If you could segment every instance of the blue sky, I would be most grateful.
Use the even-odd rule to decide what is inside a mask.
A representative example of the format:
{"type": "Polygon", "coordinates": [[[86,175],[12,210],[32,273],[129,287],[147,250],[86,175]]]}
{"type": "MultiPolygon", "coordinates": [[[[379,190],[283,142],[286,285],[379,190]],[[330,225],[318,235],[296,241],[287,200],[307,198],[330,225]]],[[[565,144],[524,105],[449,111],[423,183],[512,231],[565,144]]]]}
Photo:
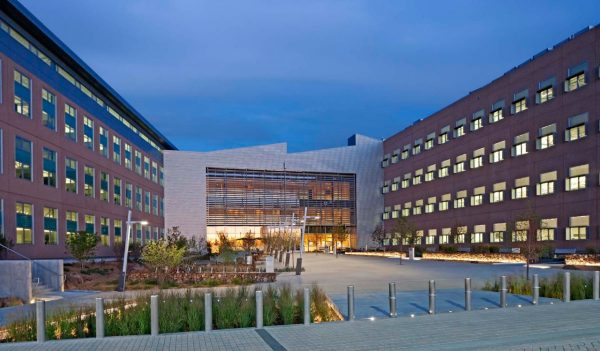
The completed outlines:
{"type": "Polygon", "coordinates": [[[548,1],[433,1],[337,0],[327,1],[295,0],[212,0],[108,0],[98,1],[66,0],[21,0],[23,4],[135,107],[180,149],[202,151],[287,141],[292,151],[341,146],[351,134],[359,133],[378,138],[389,137],[419,118],[423,118],[490,81],[547,47],[552,46],[588,25],[600,24],[600,0],[548,1]]]}

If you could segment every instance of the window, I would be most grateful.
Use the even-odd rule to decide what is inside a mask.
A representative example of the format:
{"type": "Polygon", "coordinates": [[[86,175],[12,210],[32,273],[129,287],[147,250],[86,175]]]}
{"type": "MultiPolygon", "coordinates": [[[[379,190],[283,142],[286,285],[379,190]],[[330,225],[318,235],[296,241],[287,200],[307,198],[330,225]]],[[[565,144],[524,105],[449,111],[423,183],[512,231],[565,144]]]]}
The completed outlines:
{"type": "Polygon", "coordinates": [[[399,190],[399,179],[394,179],[394,180],[391,185],[391,191],[395,191],[399,190]]]}
{"type": "Polygon", "coordinates": [[[439,244],[449,244],[449,237],[451,237],[447,234],[442,234],[441,236],[440,234],[438,241],[439,239],[439,244]]]}
{"type": "Polygon", "coordinates": [[[15,165],[16,177],[20,179],[32,180],[32,143],[28,140],[17,136],[15,140],[15,165]]]}
{"type": "Polygon", "coordinates": [[[151,211],[151,195],[149,191],[147,191],[145,192],[144,203],[144,210],[146,213],[150,213],[151,211]]]}
{"type": "MultiPolygon", "coordinates": [[[[159,199],[160,212],[159,210],[159,212],[161,217],[164,217],[164,200],[161,196],[159,199]]],[[[394,211],[397,212],[399,211],[394,211]]]]}
{"type": "Polygon", "coordinates": [[[471,131],[475,131],[482,128],[483,126],[483,122],[481,117],[480,117],[473,119],[471,122],[471,131]]]}
{"type": "Polygon", "coordinates": [[[537,188],[537,195],[541,195],[540,196],[552,194],[554,193],[554,181],[550,181],[546,182],[538,183],[537,188]]]}
{"type": "Polygon", "coordinates": [[[144,178],[150,179],[150,158],[144,156],[144,178]]]}
{"type": "Polygon", "coordinates": [[[567,227],[566,230],[566,240],[585,240],[587,236],[587,227],[567,227]]]}
{"type": "Polygon", "coordinates": [[[118,164],[121,164],[121,139],[118,137],[113,135],[113,161],[118,164]]]}
{"type": "Polygon", "coordinates": [[[413,215],[418,215],[422,214],[422,207],[420,206],[415,206],[413,209],[413,215]]]}
{"type": "Polygon", "coordinates": [[[490,233],[490,242],[493,243],[499,243],[504,241],[504,232],[502,231],[494,231],[490,233]]]}
{"type": "Polygon", "coordinates": [[[84,123],[84,134],[83,138],[84,144],[89,150],[94,150],[94,121],[86,116],[85,115],[83,119],[84,123]]]}
{"type": "Polygon", "coordinates": [[[443,167],[441,167],[438,171],[438,178],[443,178],[448,176],[449,174],[449,167],[447,166],[443,167]]]}
{"type": "Polygon", "coordinates": [[[390,189],[390,183],[389,181],[385,181],[383,186],[382,189],[382,193],[384,194],[389,193],[390,189]]]}
{"type": "Polygon", "coordinates": [[[515,199],[522,199],[527,198],[527,186],[522,186],[514,188],[513,187],[512,194],[512,198],[515,199]]]}
{"type": "MultiPolygon", "coordinates": [[[[391,213],[391,218],[393,219],[397,219],[399,216],[399,212],[401,211],[397,210],[393,210],[391,213]]],[[[388,213],[388,217],[389,219],[389,215],[388,213]]]]}
{"type": "Polygon", "coordinates": [[[551,124],[538,129],[538,137],[536,141],[536,149],[541,150],[549,148],[554,146],[555,142],[556,124],[551,124]]]}
{"type": "Polygon", "coordinates": [[[151,171],[152,181],[156,183],[158,183],[158,167],[156,162],[152,161],[152,166],[151,171]]]}
{"type": "Polygon", "coordinates": [[[87,197],[95,197],[95,188],[94,190],[95,182],[95,171],[93,167],[85,166],[84,169],[84,195],[87,197]]]}
{"type": "Polygon", "coordinates": [[[58,211],[56,208],[44,207],[44,243],[47,245],[57,245],[58,243],[57,227],[58,215],[58,211]]]}
{"type": "Polygon", "coordinates": [[[482,243],[483,241],[483,233],[472,233],[471,236],[471,243],[482,243]]]}
{"type": "Polygon", "coordinates": [[[410,185],[410,179],[403,179],[401,183],[401,188],[404,189],[409,187],[410,185]]]}
{"type": "Polygon", "coordinates": [[[494,151],[490,154],[490,163],[497,163],[502,161],[503,160],[504,150],[502,149],[494,151]]]}
{"type": "Polygon", "coordinates": [[[56,152],[47,148],[43,148],[43,181],[44,185],[50,186],[52,187],[56,187],[56,179],[57,175],[56,170],[57,167],[56,162],[56,152]]]}
{"type": "Polygon", "coordinates": [[[455,237],[455,243],[462,244],[466,243],[465,242],[465,234],[457,234],[455,237]]]}
{"type": "Polygon", "coordinates": [[[589,164],[581,165],[569,168],[569,177],[567,177],[565,181],[565,185],[566,191],[573,191],[578,190],[585,189],[586,185],[586,177],[589,172],[589,164]]]}
{"type": "Polygon", "coordinates": [[[389,155],[385,155],[383,159],[381,164],[382,168],[385,168],[389,166],[390,164],[389,155]]]}
{"type": "Polygon", "coordinates": [[[434,171],[430,171],[425,174],[425,182],[433,181],[434,180],[434,176],[435,172],[434,171]]]}
{"type": "Polygon", "coordinates": [[[503,200],[504,191],[494,191],[490,193],[490,203],[498,203],[503,201],[504,199],[503,200]]]}
{"type": "Polygon", "coordinates": [[[512,113],[515,114],[525,111],[526,109],[527,111],[527,99],[525,98],[523,98],[514,102],[513,103],[512,108],[514,112],[512,113]]]}
{"type": "Polygon", "coordinates": [[[512,242],[522,242],[527,241],[527,230],[517,230],[512,232],[512,242]]]}
{"type": "Polygon", "coordinates": [[[421,144],[419,143],[420,144],[415,144],[412,149],[412,154],[415,155],[419,154],[421,151],[421,144]]]}
{"type": "Polygon", "coordinates": [[[538,91],[536,97],[537,103],[540,104],[546,103],[554,98],[553,86],[549,86],[538,91]]]}
{"type": "Polygon", "coordinates": [[[425,244],[428,245],[433,245],[435,242],[435,236],[433,235],[427,235],[425,238],[425,244]]]}
{"type": "Polygon", "coordinates": [[[132,208],[132,201],[133,191],[133,187],[131,183],[126,183],[125,196],[125,206],[128,208],[132,208]]]}
{"type": "Polygon", "coordinates": [[[444,144],[449,141],[448,133],[449,132],[442,132],[438,137],[438,144],[444,144]]]}
{"type": "Polygon", "coordinates": [[[402,216],[404,217],[408,217],[410,214],[410,208],[403,208],[402,211],[402,216]]]}
{"type": "Polygon", "coordinates": [[[108,154],[108,137],[109,139],[108,131],[107,129],[101,126],[99,126],[99,153],[103,156],[107,158],[109,157],[108,154]]]}
{"type": "Polygon", "coordinates": [[[537,230],[537,241],[553,241],[555,237],[555,228],[542,228],[537,230]]]}
{"type": "Polygon", "coordinates": [[[136,187],[136,208],[138,211],[142,211],[143,209],[142,189],[140,187],[136,187]]]}
{"type": "Polygon", "coordinates": [[[124,149],[125,149],[124,157],[125,163],[125,167],[130,170],[132,169],[132,148],[130,144],[125,143],[124,149]]]}
{"type": "Polygon", "coordinates": [[[145,240],[147,241],[151,240],[151,228],[150,226],[146,226],[145,229],[145,240]]]}
{"type": "Polygon", "coordinates": [[[73,193],[77,193],[77,161],[66,157],[65,162],[65,191],[73,193]]]}
{"type": "Polygon", "coordinates": [[[100,175],[101,175],[100,182],[100,200],[108,202],[109,200],[109,177],[108,173],[104,172],[101,172],[100,175]]]}
{"type": "Polygon", "coordinates": [[[432,138],[428,139],[426,139],[424,146],[425,150],[429,150],[433,148],[434,144],[434,139],[432,138]]]}
{"type": "Polygon", "coordinates": [[[464,208],[465,206],[465,198],[458,198],[454,200],[454,208],[456,209],[460,208],[464,208]]]}
{"type": "Polygon", "coordinates": [[[579,115],[568,118],[568,126],[565,132],[565,141],[573,141],[578,140],[583,138],[587,136],[586,129],[586,125],[588,121],[588,113],[584,113],[579,115]]]}
{"type": "Polygon", "coordinates": [[[17,113],[27,117],[31,119],[31,79],[18,71],[14,70],[14,109],[17,113]]]}
{"type": "Polygon", "coordinates": [[[96,234],[95,225],[95,216],[93,215],[85,215],[85,231],[88,233],[96,234]]]}
{"type": "Polygon", "coordinates": [[[473,169],[479,168],[483,166],[483,156],[476,156],[472,158],[470,162],[470,168],[473,169]]]}
{"type": "Polygon", "coordinates": [[[77,126],[76,113],[76,109],[68,104],[65,104],[65,111],[64,115],[65,125],[65,136],[69,139],[73,141],[77,141],[77,126]]]}
{"type": "Polygon", "coordinates": [[[31,204],[23,202],[17,202],[15,210],[17,223],[16,224],[16,228],[17,244],[33,244],[33,207],[31,204]]]}
{"type": "Polygon", "coordinates": [[[483,195],[479,194],[480,195],[473,195],[471,196],[471,200],[470,205],[473,206],[478,206],[483,204],[483,195]]]}
{"type": "Polygon", "coordinates": [[[118,243],[122,241],[122,220],[118,219],[116,219],[113,221],[114,225],[114,239],[115,243],[118,243]]]}
{"type": "Polygon", "coordinates": [[[495,123],[498,122],[503,119],[503,112],[501,108],[490,112],[489,118],[489,122],[491,123],[495,123]]]}
{"type": "Polygon", "coordinates": [[[441,201],[438,206],[438,211],[445,211],[449,209],[449,201],[441,201]]]}
{"type": "Polygon", "coordinates": [[[574,75],[568,78],[565,82],[565,92],[571,92],[576,90],[586,85],[586,79],[585,72],[581,72],[579,73],[574,75]]]}
{"type": "Polygon", "coordinates": [[[415,185],[421,184],[421,177],[420,175],[416,175],[413,177],[412,184],[415,185]]]}
{"type": "Polygon", "coordinates": [[[66,211],[66,224],[65,222],[66,232],[67,236],[70,236],[76,234],[78,230],[78,213],[74,211],[66,211]]]}
{"type": "Polygon", "coordinates": [[[398,162],[399,160],[399,155],[400,151],[398,150],[394,151],[394,152],[391,157],[391,163],[394,164],[398,162]]]}
{"type": "Polygon", "coordinates": [[[465,162],[457,162],[454,166],[453,174],[454,173],[459,173],[465,171],[465,162]]]}
{"type": "Polygon", "coordinates": [[[425,205],[425,213],[433,213],[435,208],[435,204],[433,203],[429,203],[425,205]]]}
{"type": "Polygon", "coordinates": [[[141,224],[137,224],[136,227],[136,238],[141,241],[142,239],[142,228],[141,224]]]}
{"type": "Polygon", "coordinates": [[[0,237],[5,237],[6,235],[5,231],[4,230],[4,200],[0,198],[0,237]]]}
{"type": "Polygon", "coordinates": [[[454,130],[454,138],[458,138],[465,135],[465,130],[464,125],[459,125],[461,126],[457,126],[454,130]]]}
{"type": "Polygon", "coordinates": [[[527,144],[526,142],[522,142],[513,146],[513,153],[515,157],[527,154],[527,144]]]}
{"type": "Polygon", "coordinates": [[[408,158],[409,156],[409,150],[406,150],[406,149],[402,151],[401,155],[401,159],[404,160],[408,158]]]}
{"type": "Polygon", "coordinates": [[[113,180],[113,203],[120,206],[121,204],[121,194],[122,182],[120,178],[115,177],[113,180]]]}
{"type": "Polygon", "coordinates": [[[382,214],[382,220],[386,220],[390,219],[390,213],[388,208],[388,211],[384,211],[382,214]]]}
{"type": "Polygon", "coordinates": [[[101,245],[106,246],[110,246],[110,231],[109,233],[110,225],[110,221],[109,219],[105,217],[101,217],[100,220],[100,226],[101,224],[100,231],[100,241],[101,245]]]}
{"type": "Polygon", "coordinates": [[[56,130],[56,96],[45,89],[42,89],[42,125],[54,131],[56,130]]]}
{"type": "Polygon", "coordinates": [[[152,200],[152,211],[155,216],[158,216],[159,209],[158,206],[158,195],[154,194],[152,200]]]}

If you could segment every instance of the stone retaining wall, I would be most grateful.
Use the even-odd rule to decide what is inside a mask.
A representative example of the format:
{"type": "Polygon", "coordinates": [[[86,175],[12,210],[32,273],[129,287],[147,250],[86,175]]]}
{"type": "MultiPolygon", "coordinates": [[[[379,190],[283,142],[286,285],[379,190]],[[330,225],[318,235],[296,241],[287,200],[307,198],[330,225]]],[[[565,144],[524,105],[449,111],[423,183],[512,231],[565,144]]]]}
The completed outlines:
{"type": "Polygon", "coordinates": [[[526,258],[519,254],[503,253],[472,253],[458,252],[454,253],[436,252],[423,252],[423,259],[455,261],[479,262],[494,263],[526,263],[526,258]]]}
{"type": "MultiPolygon", "coordinates": [[[[208,273],[186,272],[171,272],[167,273],[170,279],[169,280],[179,283],[190,283],[199,282],[210,279],[215,280],[219,280],[226,284],[232,283],[234,279],[239,280],[237,279],[249,280],[256,283],[264,283],[275,282],[276,278],[276,273],[252,272],[241,272],[235,273],[231,272],[223,273],[208,273]]],[[[144,272],[136,271],[128,274],[128,279],[134,281],[141,281],[155,278],[155,274],[152,272],[144,272]]]]}
{"type": "Polygon", "coordinates": [[[565,264],[567,265],[582,266],[600,266],[600,260],[598,256],[596,255],[577,254],[573,255],[567,255],[565,258],[565,264]]]}

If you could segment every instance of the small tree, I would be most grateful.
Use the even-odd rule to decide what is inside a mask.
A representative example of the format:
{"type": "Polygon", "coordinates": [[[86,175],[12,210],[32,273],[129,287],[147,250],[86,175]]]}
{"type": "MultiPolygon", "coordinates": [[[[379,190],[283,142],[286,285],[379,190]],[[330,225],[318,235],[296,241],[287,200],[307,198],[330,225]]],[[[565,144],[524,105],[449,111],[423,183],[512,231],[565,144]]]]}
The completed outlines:
{"type": "Polygon", "coordinates": [[[394,224],[394,238],[398,240],[402,243],[406,242],[409,247],[414,248],[416,244],[419,239],[418,233],[416,227],[405,217],[399,217],[394,224]]]}
{"type": "Polygon", "coordinates": [[[242,243],[242,247],[244,251],[249,253],[255,245],[256,238],[254,236],[252,232],[247,232],[244,237],[243,237],[239,239],[242,243]]]}
{"type": "Polygon", "coordinates": [[[332,233],[332,238],[334,245],[334,249],[337,255],[337,243],[338,241],[343,243],[344,241],[348,240],[350,234],[347,228],[344,224],[339,224],[334,227],[332,233]]]}
{"type": "Polygon", "coordinates": [[[385,250],[384,241],[387,237],[387,233],[385,231],[383,223],[379,223],[375,228],[371,234],[371,239],[375,242],[376,242],[383,248],[385,253],[385,250]]]}
{"type": "Polygon", "coordinates": [[[520,253],[526,258],[526,277],[529,281],[530,269],[530,262],[534,262],[538,260],[545,248],[537,239],[537,232],[539,228],[541,220],[540,216],[536,214],[531,205],[529,205],[527,210],[517,217],[517,221],[515,224],[515,229],[521,233],[520,241],[517,242],[517,246],[520,250],[520,253]]]}
{"type": "Polygon", "coordinates": [[[185,236],[184,237],[180,231],[178,226],[175,226],[167,230],[167,236],[168,244],[170,245],[174,245],[179,248],[185,248],[187,252],[188,244],[188,240],[185,236]]]}
{"type": "Polygon", "coordinates": [[[66,243],[70,253],[76,259],[81,263],[82,270],[84,266],[84,262],[94,255],[97,244],[100,240],[99,236],[93,233],[89,233],[85,231],[79,231],[71,235],[67,236],[66,243]]]}
{"type": "Polygon", "coordinates": [[[461,237],[465,240],[461,243],[466,243],[468,238],[467,237],[467,226],[463,225],[462,224],[457,222],[450,230],[450,235],[449,239],[450,243],[455,244],[459,244],[458,239],[460,237],[461,237]]]}
{"type": "Polygon", "coordinates": [[[161,268],[171,269],[180,266],[187,248],[180,248],[173,244],[169,244],[169,242],[163,238],[156,241],[150,241],[143,247],[141,258],[143,262],[154,268],[157,279],[162,280],[164,275],[158,275],[158,269],[161,268]]]}

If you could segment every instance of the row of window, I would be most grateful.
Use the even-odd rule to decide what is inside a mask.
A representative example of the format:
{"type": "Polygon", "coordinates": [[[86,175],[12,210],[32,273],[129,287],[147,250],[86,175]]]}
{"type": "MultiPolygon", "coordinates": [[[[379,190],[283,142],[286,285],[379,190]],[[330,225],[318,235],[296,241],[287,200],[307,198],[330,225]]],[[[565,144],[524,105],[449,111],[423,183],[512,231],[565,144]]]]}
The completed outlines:
{"type": "MultiPolygon", "coordinates": [[[[487,191],[486,186],[475,187],[470,198],[466,190],[457,191],[452,202],[452,193],[443,194],[439,198],[435,196],[417,200],[413,202],[409,201],[399,205],[385,207],[382,216],[383,220],[399,218],[399,216],[406,217],[413,215],[420,215],[424,213],[428,214],[437,211],[442,212],[452,208],[456,209],[465,208],[468,204],[472,207],[484,205],[486,196],[490,204],[500,203],[504,201],[507,188],[507,182],[499,182],[493,184],[489,192],[487,191]]],[[[585,189],[587,185],[587,178],[589,174],[589,164],[584,164],[569,168],[568,176],[564,180],[564,190],[568,192],[585,189]]],[[[540,196],[545,196],[554,194],[557,190],[557,171],[551,171],[540,174],[539,180],[535,185],[535,195],[540,196]]],[[[514,200],[525,199],[530,196],[530,177],[523,177],[514,180],[514,185],[510,189],[510,198],[514,200]]]]}
{"type": "MultiPolygon", "coordinates": [[[[96,129],[94,120],[84,114],[83,119],[83,143],[86,148],[92,151],[97,150],[104,158],[110,158],[119,165],[123,163],[128,170],[135,170],[136,173],[163,185],[163,169],[154,161],[137,150],[133,150],[131,145],[123,142],[122,138],[113,134],[111,139],[107,128],[98,124],[96,129]],[[109,143],[112,143],[112,158],[109,152],[109,143]],[[94,137],[97,130],[98,140],[94,137]]],[[[15,69],[14,74],[14,111],[27,118],[32,118],[31,104],[32,82],[30,78],[15,69]]],[[[57,100],[56,95],[42,88],[42,124],[53,131],[57,131],[57,100]]],[[[78,113],[77,109],[65,102],[64,107],[64,131],[66,138],[78,143],[78,113]]]]}
{"type": "MultiPolygon", "coordinates": [[[[137,210],[162,216],[164,215],[163,199],[157,194],[153,194],[149,191],[144,192],[140,186],[135,186],[135,202],[133,198],[134,186],[118,177],[113,177],[106,171],[97,171],[93,166],[83,165],[83,193],[85,197],[98,198],[103,201],[133,209],[134,203],[137,210]]],[[[33,148],[32,142],[17,135],[15,141],[15,174],[17,178],[26,180],[33,181],[33,148]]],[[[58,156],[56,151],[43,146],[42,151],[43,160],[41,173],[44,185],[58,189],[58,177],[57,164],[58,156]]],[[[79,168],[78,161],[69,157],[65,157],[64,181],[65,191],[77,194],[79,190],[79,168]]]]}
{"type": "MultiPolygon", "coordinates": [[[[106,104],[102,99],[64,69],[54,62],[51,59],[5,22],[0,19],[0,29],[7,33],[16,41],[32,53],[36,57],[50,67],[54,67],[58,74],[88,97],[102,108],[107,110],[109,114],[119,121],[134,133],[138,135],[145,141],[155,149],[162,153],[162,149],[144,133],[126,119],[121,116],[117,111],[106,104]]],[[[24,111],[29,108],[30,103],[21,105],[24,111]]]]}
{"type": "MultiPolygon", "coordinates": [[[[411,156],[420,154],[422,150],[430,150],[436,145],[441,145],[465,135],[468,129],[472,132],[483,128],[484,124],[485,110],[481,109],[473,114],[468,124],[467,118],[463,118],[455,122],[454,126],[448,125],[442,127],[436,137],[436,132],[432,132],[424,138],[419,138],[412,143],[404,145],[403,149],[397,149],[391,154],[384,155],[382,162],[382,167],[387,167],[391,164],[407,159],[411,156]]],[[[567,76],[565,80],[563,89],[565,93],[571,92],[579,89],[585,86],[589,79],[587,60],[581,63],[568,69],[567,76]]],[[[551,101],[556,95],[555,91],[556,79],[554,76],[544,81],[538,83],[538,88],[535,94],[535,104],[542,104],[551,101]]],[[[528,109],[529,101],[529,88],[514,94],[511,106],[511,114],[515,115],[528,109]]],[[[488,124],[492,124],[504,119],[505,100],[503,99],[492,104],[490,112],[488,114],[488,124]]],[[[600,66],[598,69],[598,78],[600,78],[600,66]]]]}
{"type": "MultiPolygon", "coordinates": [[[[531,232],[530,221],[518,221],[513,224],[501,223],[494,223],[488,232],[485,224],[474,225],[470,231],[468,226],[462,226],[442,228],[438,236],[438,229],[420,230],[417,231],[418,239],[416,245],[452,244],[503,243],[511,242],[516,243],[528,241],[528,235],[532,235],[529,240],[538,241],[550,241],[559,240],[558,236],[559,232],[558,222],[558,218],[545,218],[536,223],[535,233],[531,232]]],[[[588,236],[590,216],[588,215],[570,217],[568,226],[564,228],[564,239],[569,241],[574,240],[586,240],[588,236]]],[[[406,245],[410,244],[410,238],[404,237],[399,241],[392,236],[383,243],[388,244],[396,245],[400,243],[406,245]]]]}
{"type": "MultiPolygon", "coordinates": [[[[397,177],[392,180],[385,181],[382,190],[384,194],[389,192],[407,188],[412,185],[416,185],[435,180],[436,178],[441,179],[453,174],[461,173],[467,170],[467,160],[469,169],[475,169],[483,167],[485,162],[486,147],[474,150],[469,160],[467,154],[462,154],[456,157],[454,163],[449,159],[442,161],[439,166],[436,164],[429,165],[426,169],[421,168],[411,173],[407,173],[402,177],[397,177]]],[[[570,142],[583,139],[588,135],[589,113],[583,113],[578,115],[570,117],[564,135],[565,142],[570,142]]],[[[557,134],[556,122],[538,129],[535,140],[536,144],[535,150],[543,150],[556,146],[557,134]]],[[[530,151],[529,147],[530,143],[530,133],[526,132],[514,137],[510,149],[511,156],[516,157],[527,155],[530,151]]],[[[506,141],[502,140],[493,144],[488,157],[489,164],[496,164],[505,160],[507,145],[506,141]]]]}
{"type": "MultiPolygon", "coordinates": [[[[64,243],[66,236],[72,235],[81,230],[91,233],[99,233],[101,246],[109,246],[122,240],[123,230],[127,230],[122,226],[125,222],[121,219],[111,219],[107,217],[99,217],[97,222],[96,215],[88,214],[84,214],[84,226],[80,228],[79,213],[76,211],[65,211],[63,221],[59,220],[59,209],[45,206],[42,209],[42,216],[44,235],[44,245],[58,245],[60,240],[64,243]],[[64,234],[59,238],[59,232],[64,234]],[[113,239],[111,244],[111,235],[112,233],[113,239]]],[[[15,229],[15,244],[36,244],[34,232],[34,221],[37,215],[35,214],[34,207],[31,203],[23,202],[15,202],[15,209],[16,222],[15,229]]],[[[135,238],[143,241],[142,230],[146,231],[145,240],[155,240],[164,235],[164,228],[148,226],[142,226],[138,224],[135,228],[135,238]]],[[[2,229],[4,209],[4,205],[3,200],[0,200],[0,229],[2,229]]]]}

